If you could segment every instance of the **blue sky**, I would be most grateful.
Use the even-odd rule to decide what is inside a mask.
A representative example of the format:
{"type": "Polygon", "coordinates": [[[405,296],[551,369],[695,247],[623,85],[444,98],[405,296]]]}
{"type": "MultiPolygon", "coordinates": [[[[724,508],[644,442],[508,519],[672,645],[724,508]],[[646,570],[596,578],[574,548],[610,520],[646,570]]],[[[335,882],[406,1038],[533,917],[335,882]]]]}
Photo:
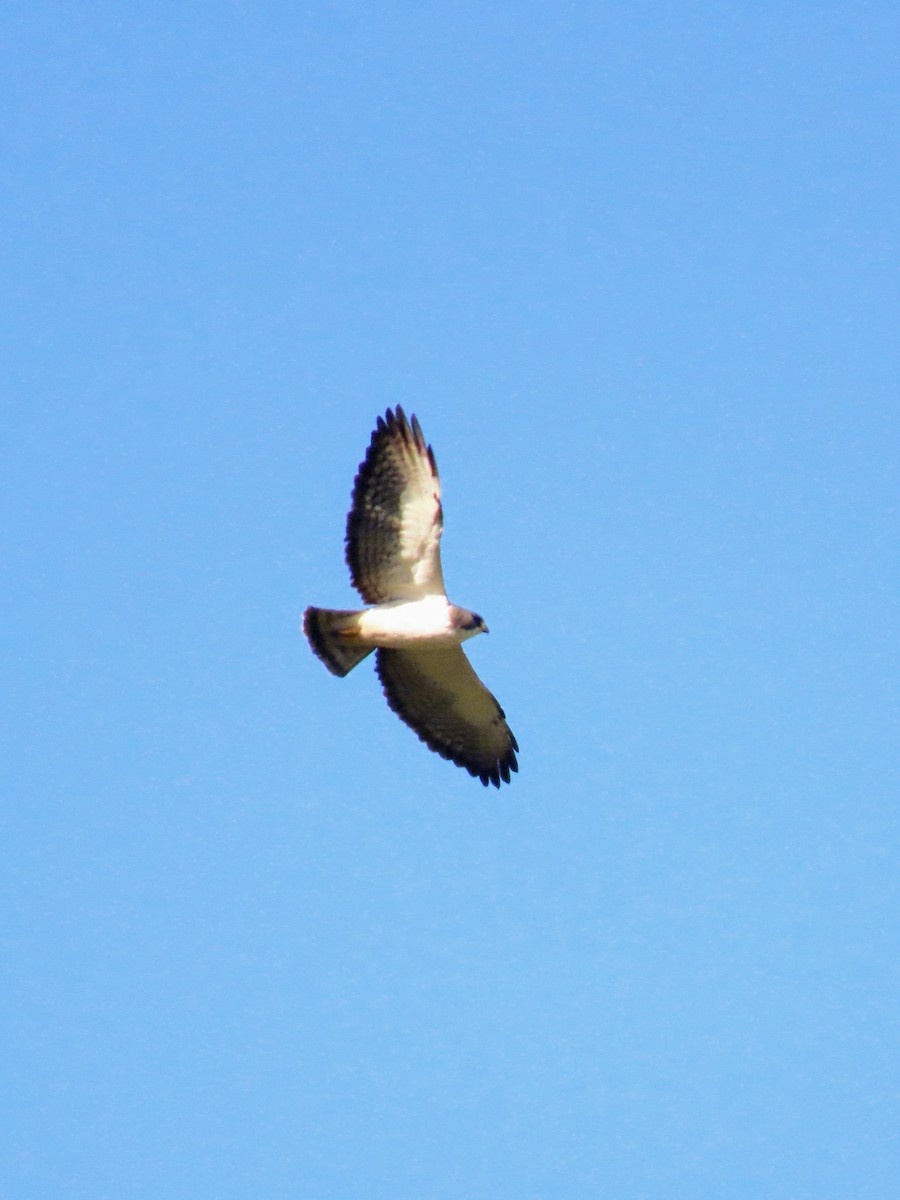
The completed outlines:
{"type": "Polygon", "coordinates": [[[895,4],[12,4],[2,16],[4,290],[2,435],[5,584],[0,601],[5,688],[3,886],[4,1172],[9,1197],[316,1198],[884,1198],[899,1176],[898,617],[898,14],[895,4]],[[493,632],[470,646],[473,663],[504,706],[521,746],[519,777],[497,794],[428,752],[386,708],[369,664],[337,681],[310,654],[298,626],[306,604],[353,605],[341,544],[352,479],[378,414],[397,402],[418,415],[441,466],[445,505],[444,570],[452,598],[483,613],[493,632]]]}

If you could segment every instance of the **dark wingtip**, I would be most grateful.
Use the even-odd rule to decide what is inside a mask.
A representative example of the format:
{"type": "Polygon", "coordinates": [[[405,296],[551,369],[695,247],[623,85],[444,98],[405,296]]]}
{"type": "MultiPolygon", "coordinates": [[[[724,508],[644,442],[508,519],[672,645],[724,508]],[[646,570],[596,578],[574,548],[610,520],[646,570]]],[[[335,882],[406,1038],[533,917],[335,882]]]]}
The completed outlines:
{"type": "Polygon", "coordinates": [[[437,474],[436,460],[431,446],[427,444],[420,424],[417,417],[413,412],[408,418],[402,405],[398,404],[392,409],[388,408],[383,419],[378,417],[378,431],[398,432],[408,441],[412,441],[420,452],[428,458],[434,474],[437,474]]]}
{"type": "Polygon", "coordinates": [[[462,760],[452,751],[431,742],[426,743],[434,750],[442,756],[467,770],[470,775],[480,780],[483,786],[487,787],[492,784],[499,789],[502,782],[507,784],[511,783],[511,772],[519,772],[518,762],[511,745],[518,747],[512,734],[510,733],[511,746],[504,757],[498,760],[492,767],[485,769],[468,764],[462,760]]]}
{"type": "MultiPolygon", "coordinates": [[[[369,452],[373,450],[376,443],[383,436],[390,434],[398,434],[408,443],[412,443],[420,453],[428,459],[433,475],[437,478],[438,470],[435,456],[432,447],[427,444],[419,422],[415,414],[408,418],[402,405],[398,404],[393,408],[387,408],[383,417],[377,417],[375,430],[370,441],[369,452]]],[[[354,498],[360,477],[365,477],[366,460],[360,464],[354,484],[354,498]]]]}

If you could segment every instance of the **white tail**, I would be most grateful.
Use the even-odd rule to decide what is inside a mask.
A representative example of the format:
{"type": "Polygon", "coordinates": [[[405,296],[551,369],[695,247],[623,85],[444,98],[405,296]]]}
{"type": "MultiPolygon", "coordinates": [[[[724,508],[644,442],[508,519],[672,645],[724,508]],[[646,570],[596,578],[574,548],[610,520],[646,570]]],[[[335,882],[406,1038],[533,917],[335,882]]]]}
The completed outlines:
{"type": "Polygon", "coordinates": [[[334,675],[343,677],[371,653],[374,647],[362,645],[355,641],[358,636],[358,622],[359,612],[350,610],[328,610],[310,606],[306,609],[303,619],[303,629],[315,654],[334,675]]]}

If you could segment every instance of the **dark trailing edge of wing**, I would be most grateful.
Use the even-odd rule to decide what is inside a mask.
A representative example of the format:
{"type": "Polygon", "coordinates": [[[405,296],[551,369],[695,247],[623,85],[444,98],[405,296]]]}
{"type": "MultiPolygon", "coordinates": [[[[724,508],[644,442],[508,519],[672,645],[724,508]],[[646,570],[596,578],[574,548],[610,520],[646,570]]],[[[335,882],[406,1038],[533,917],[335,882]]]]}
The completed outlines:
{"type": "MultiPolygon", "coordinates": [[[[388,705],[413,731],[426,746],[443,758],[468,771],[471,776],[479,779],[486,788],[491,782],[498,789],[501,781],[510,783],[510,772],[518,772],[518,764],[515,753],[519,748],[516,738],[508,728],[509,742],[504,755],[487,767],[474,763],[465,757],[462,752],[451,744],[440,741],[424,732],[405,709],[399,696],[393,691],[381,665],[383,651],[376,652],[376,668],[388,705]]],[[[500,719],[505,720],[505,712],[492,695],[500,719]]]]}
{"type": "Polygon", "coordinates": [[[379,416],[364,459],[360,464],[354,481],[350,511],[347,518],[345,538],[345,559],[351,575],[351,583],[369,603],[378,603],[379,599],[372,599],[365,594],[363,580],[363,565],[360,561],[357,540],[360,528],[365,518],[364,507],[369,487],[378,466],[382,447],[395,438],[400,438],[417,453],[427,458],[433,475],[437,479],[438,471],[433,450],[426,442],[417,418],[413,413],[410,423],[401,405],[397,405],[394,410],[388,408],[383,418],[379,416]]]}

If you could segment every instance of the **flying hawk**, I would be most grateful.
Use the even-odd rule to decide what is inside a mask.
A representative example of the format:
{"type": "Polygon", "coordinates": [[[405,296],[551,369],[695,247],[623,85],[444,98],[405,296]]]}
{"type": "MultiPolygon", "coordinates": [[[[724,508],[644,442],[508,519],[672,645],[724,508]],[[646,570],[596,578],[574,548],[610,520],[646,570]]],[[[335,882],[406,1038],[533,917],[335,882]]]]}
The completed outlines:
{"type": "Polygon", "coordinates": [[[510,771],[517,771],[517,744],[499,704],[478,678],[461,647],[462,641],[488,630],[481,616],[448,602],[442,575],[439,547],[443,524],[439,477],[433,451],[425,441],[416,416],[409,422],[400,406],[379,418],[366,455],[356,476],[346,531],[346,558],[353,585],[370,607],[359,611],[306,608],[302,624],[313,651],[333,674],[343,677],[376,649],[376,667],[389,706],[432,750],[479,778],[484,785],[510,781],[510,771]]]}

